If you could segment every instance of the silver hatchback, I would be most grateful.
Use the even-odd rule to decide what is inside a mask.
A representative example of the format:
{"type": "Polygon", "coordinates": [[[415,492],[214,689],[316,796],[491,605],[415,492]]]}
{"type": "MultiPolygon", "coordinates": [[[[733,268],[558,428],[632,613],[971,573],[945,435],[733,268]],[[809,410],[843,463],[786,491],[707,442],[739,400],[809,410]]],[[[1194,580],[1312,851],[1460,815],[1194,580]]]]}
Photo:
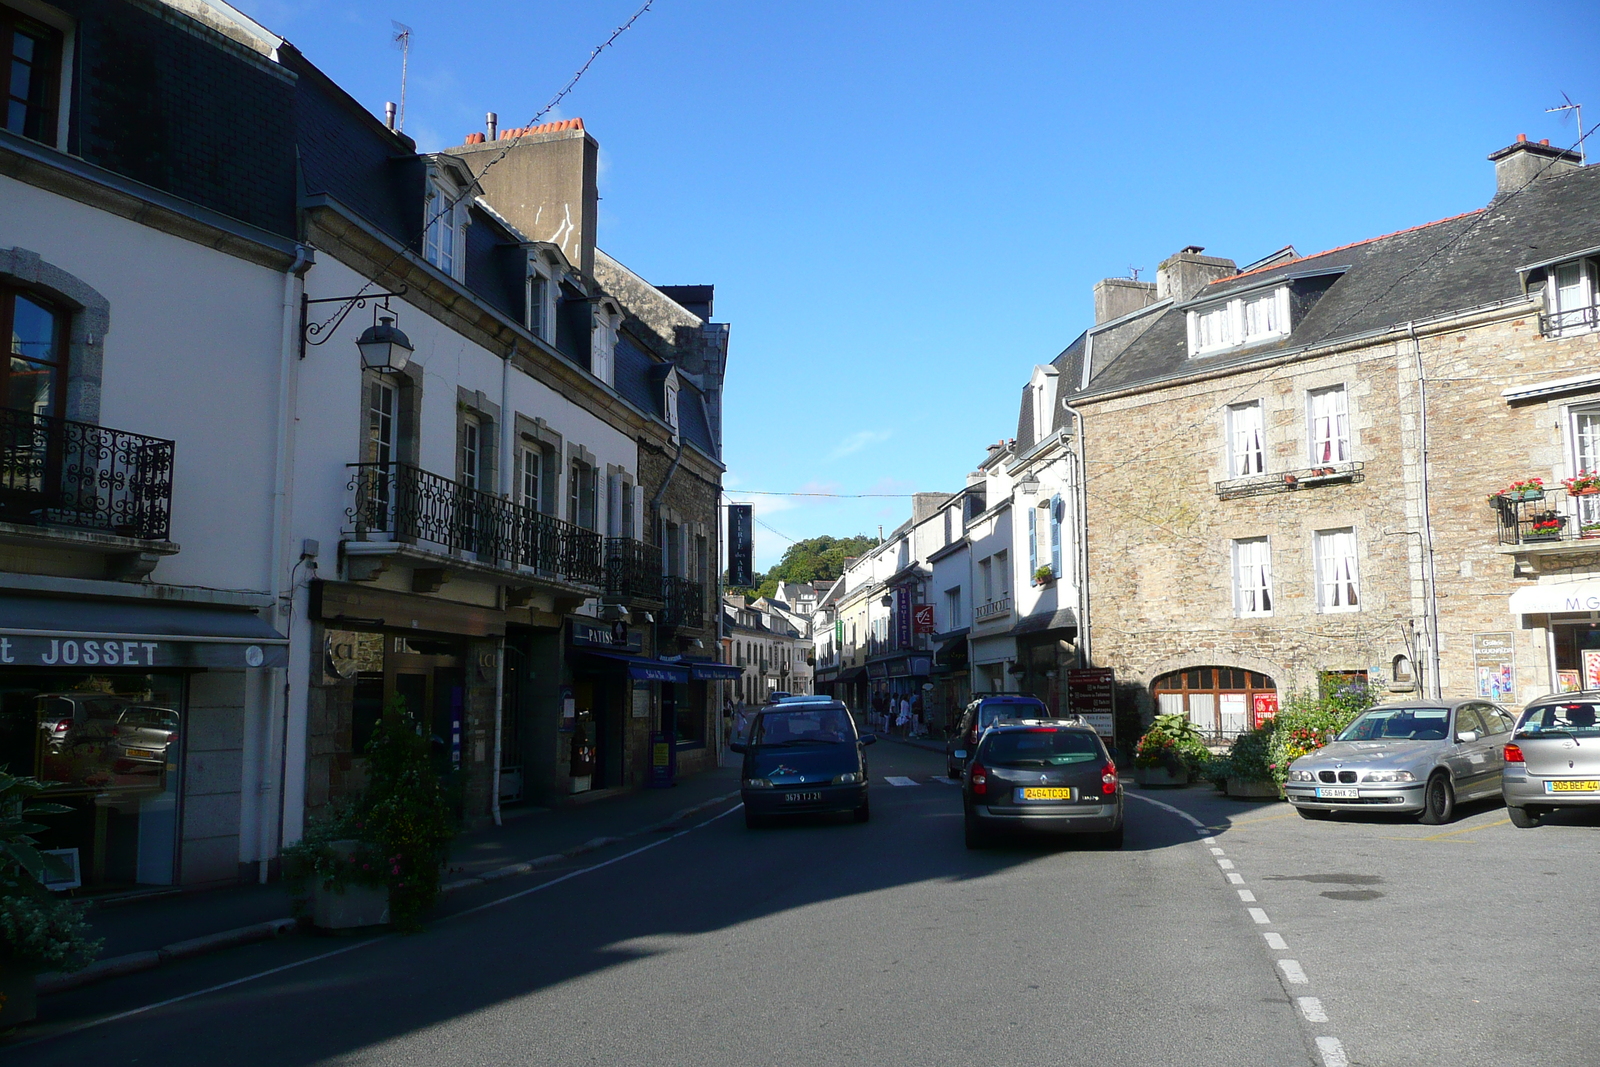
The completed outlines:
{"type": "Polygon", "coordinates": [[[1480,698],[1449,701],[1411,701],[1373,707],[1357,718],[1331,743],[1292,762],[1285,786],[1286,797],[1303,818],[1323,818],[1337,810],[1415,812],[1423,823],[1440,824],[1451,820],[1456,802],[1498,794],[1503,748],[1514,720],[1503,708],[1480,698]]]}
{"type": "Polygon", "coordinates": [[[1538,826],[1544,815],[1556,807],[1600,805],[1600,698],[1600,691],[1546,696],[1529,702],[1518,721],[1514,735],[1505,747],[1502,791],[1512,823],[1523,828],[1538,826]]]}

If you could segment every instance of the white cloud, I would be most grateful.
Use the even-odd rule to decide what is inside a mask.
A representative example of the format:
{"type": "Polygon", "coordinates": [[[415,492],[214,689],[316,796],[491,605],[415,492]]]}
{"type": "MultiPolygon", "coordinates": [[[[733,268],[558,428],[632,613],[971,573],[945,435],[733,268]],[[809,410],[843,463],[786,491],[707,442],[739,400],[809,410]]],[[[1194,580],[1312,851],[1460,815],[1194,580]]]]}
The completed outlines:
{"type": "Polygon", "coordinates": [[[873,445],[885,442],[891,437],[893,431],[887,430],[876,431],[864,429],[842,439],[828,455],[828,459],[835,460],[845,457],[873,445]]]}

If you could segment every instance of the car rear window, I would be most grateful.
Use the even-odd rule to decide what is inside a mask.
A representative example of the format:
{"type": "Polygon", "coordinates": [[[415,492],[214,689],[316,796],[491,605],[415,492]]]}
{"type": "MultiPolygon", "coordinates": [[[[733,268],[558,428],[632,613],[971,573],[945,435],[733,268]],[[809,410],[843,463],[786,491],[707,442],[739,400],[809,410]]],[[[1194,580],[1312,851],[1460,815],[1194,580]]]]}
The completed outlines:
{"type": "Polygon", "coordinates": [[[1600,736],[1600,724],[1596,723],[1600,715],[1600,704],[1589,701],[1576,701],[1569,703],[1551,704],[1527,709],[1517,725],[1517,736],[1535,736],[1544,732],[1556,732],[1579,737],[1600,736]]]}
{"type": "Polygon", "coordinates": [[[1037,728],[1024,730],[1010,730],[990,735],[979,757],[984,762],[998,766],[1033,764],[1063,765],[1092,761],[1102,757],[1101,749],[1095,736],[1084,731],[1048,728],[1037,728]]]}
{"type": "Polygon", "coordinates": [[[1002,718],[1050,718],[1048,711],[1042,702],[1021,700],[1022,701],[993,701],[982,704],[979,711],[979,726],[985,728],[1002,718]]]}
{"type": "Polygon", "coordinates": [[[1448,709],[1442,708],[1382,707],[1369,710],[1357,719],[1338,736],[1339,741],[1432,740],[1444,740],[1448,727],[1448,709]]]}

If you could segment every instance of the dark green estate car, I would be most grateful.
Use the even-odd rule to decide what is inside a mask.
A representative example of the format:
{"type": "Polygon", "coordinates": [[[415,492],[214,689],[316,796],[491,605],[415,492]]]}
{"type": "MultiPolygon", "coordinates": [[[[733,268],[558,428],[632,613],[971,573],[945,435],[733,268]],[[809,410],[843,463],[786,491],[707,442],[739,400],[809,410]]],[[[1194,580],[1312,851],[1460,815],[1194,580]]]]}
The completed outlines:
{"type": "Polygon", "coordinates": [[[1098,734],[1079,718],[1002,721],[986,729],[964,773],[963,790],[966,846],[973,849],[985,846],[994,832],[1019,831],[1059,834],[1089,834],[1109,849],[1123,847],[1124,797],[1115,766],[1098,734]]]}
{"type": "Polygon", "coordinates": [[[869,820],[868,768],[863,748],[877,740],[873,734],[859,735],[847,706],[838,701],[812,700],[768,705],[752,719],[748,737],[729,746],[733,751],[744,753],[741,792],[747,827],[760,827],[776,816],[837,812],[850,812],[858,823],[869,820]]]}

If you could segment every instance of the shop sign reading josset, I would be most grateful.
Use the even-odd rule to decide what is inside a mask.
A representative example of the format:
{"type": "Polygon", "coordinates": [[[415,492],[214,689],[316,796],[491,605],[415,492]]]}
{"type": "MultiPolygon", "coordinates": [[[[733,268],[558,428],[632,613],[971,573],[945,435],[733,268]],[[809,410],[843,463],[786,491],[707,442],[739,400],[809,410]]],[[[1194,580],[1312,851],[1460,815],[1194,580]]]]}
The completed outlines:
{"type": "Polygon", "coordinates": [[[113,636],[86,635],[80,638],[0,636],[0,664],[53,667],[135,667],[140,668],[206,666],[260,667],[266,665],[282,665],[284,651],[252,643],[224,644],[120,639],[113,636]]]}

